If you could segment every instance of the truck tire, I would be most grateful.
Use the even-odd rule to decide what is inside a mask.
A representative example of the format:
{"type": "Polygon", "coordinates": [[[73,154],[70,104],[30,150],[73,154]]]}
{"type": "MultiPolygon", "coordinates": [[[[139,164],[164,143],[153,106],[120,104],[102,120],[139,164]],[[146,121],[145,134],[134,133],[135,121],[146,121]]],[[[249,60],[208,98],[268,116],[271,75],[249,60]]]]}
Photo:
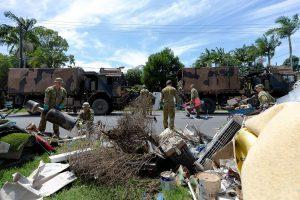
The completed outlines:
{"type": "Polygon", "coordinates": [[[95,114],[98,115],[102,115],[109,114],[110,108],[111,107],[107,100],[100,98],[101,99],[96,99],[92,104],[92,109],[93,109],[95,114]]]}
{"type": "Polygon", "coordinates": [[[213,99],[209,98],[204,98],[202,99],[204,103],[202,104],[201,108],[204,113],[208,113],[211,114],[215,112],[216,107],[216,103],[213,99]]]}

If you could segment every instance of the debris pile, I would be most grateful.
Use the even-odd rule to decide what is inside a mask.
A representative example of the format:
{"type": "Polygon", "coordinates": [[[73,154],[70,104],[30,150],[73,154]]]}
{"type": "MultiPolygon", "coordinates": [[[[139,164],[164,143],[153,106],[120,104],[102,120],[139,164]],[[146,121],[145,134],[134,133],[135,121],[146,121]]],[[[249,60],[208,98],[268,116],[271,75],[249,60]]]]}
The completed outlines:
{"type": "MultiPolygon", "coordinates": [[[[14,183],[6,183],[0,192],[0,199],[22,192],[32,199],[38,199],[50,195],[76,179],[75,175],[85,181],[100,185],[113,186],[121,184],[126,186],[131,180],[139,180],[140,187],[148,188],[147,194],[153,194],[159,191],[159,179],[161,189],[171,191],[178,186],[185,186],[190,193],[193,200],[202,199],[244,199],[258,199],[264,195],[271,200],[274,194],[281,199],[288,197],[292,199],[300,199],[295,182],[300,179],[299,157],[295,156],[295,152],[300,152],[299,137],[298,130],[300,126],[300,103],[293,102],[276,105],[256,116],[246,119],[245,116],[235,115],[210,139],[195,128],[189,129],[187,125],[183,131],[166,129],[157,136],[153,127],[155,120],[150,116],[146,116],[140,111],[141,105],[137,105],[119,118],[117,126],[109,130],[100,122],[94,125],[93,129],[90,133],[73,138],[59,140],[58,143],[66,143],[65,153],[49,156],[52,163],[46,164],[41,163],[38,169],[27,178],[18,173],[14,175],[14,183]],[[70,164],[59,164],[54,162],[67,162],[70,164]],[[64,170],[70,168],[72,172],[64,170]]],[[[17,150],[24,147],[23,143],[16,140],[12,142],[1,134],[0,151],[0,156],[12,150],[17,150]]],[[[20,130],[12,123],[5,120],[6,128],[0,129],[0,133],[7,136],[15,134],[15,130],[20,130]]],[[[35,142],[42,143],[35,134],[35,127],[31,126],[19,134],[29,135],[27,143],[32,137],[35,142]]],[[[164,197],[161,192],[158,197],[164,197]]]]}
{"type": "Polygon", "coordinates": [[[45,140],[35,133],[26,130],[21,128],[14,122],[10,120],[6,119],[0,119],[0,168],[5,168],[14,166],[19,165],[29,160],[33,159],[36,154],[40,154],[46,151],[52,151],[55,149],[49,145],[45,140]]]}
{"type": "Polygon", "coordinates": [[[129,154],[115,148],[107,148],[101,147],[98,149],[75,156],[71,156],[70,161],[71,168],[75,171],[76,175],[77,175],[84,180],[89,180],[103,185],[126,184],[128,181],[137,177],[143,168],[147,167],[154,156],[150,154],[137,154],[133,153],[129,154]]]}
{"type": "MultiPolygon", "coordinates": [[[[105,127],[100,123],[94,134],[100,134],[99,146],[92,150],[93,151],[86,152],[72,156],[70,156],[69,161],[71,167],[79,177],[101,184],[109,185],[120,184],[125,184],[131,179],[135,179],[139,175],[155,173],[157,167],[155,161],[158,156],[153,153],[149,153],[152,146],[149,141],[156,142],[152,135],[153,132],[152,119],[141,117],[139,112],[135,112],[134,114],[126,113],[119,119],[116,127],[110,130],[105,130],[105,127]]],[[[86,147],[91,146],[87,140],[86,147]]]]}
{"type": "Polygon", "coordinates": [[[6,182],[0,191],[0,199],[13,200],[21,200],[25,199],[36,200],[40,200],[56,192],[63,187],[77,179],[72,171],[65,171],[69,168],[69,164],[51,163],[46,163],[46,164],[41,161],[38,168],[32,172],[32,173],[28,178],[17,172],[11,176],[13,176],[13,183],[6,182]]]}

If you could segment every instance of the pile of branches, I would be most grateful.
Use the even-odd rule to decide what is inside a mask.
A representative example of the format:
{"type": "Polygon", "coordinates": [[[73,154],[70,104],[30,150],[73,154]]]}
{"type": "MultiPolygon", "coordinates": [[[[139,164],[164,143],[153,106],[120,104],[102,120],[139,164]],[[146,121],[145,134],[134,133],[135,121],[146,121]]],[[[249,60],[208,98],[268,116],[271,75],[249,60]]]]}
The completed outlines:
{"type": "MultiPolygon", "coordinates": [[[[84,180],[88,180],[103,185],[127,184],[129,180],[138,178],[140,174],[147,166],[151,166],[150,162],[154,159],[155,155],[148,152],[148,141],[152,138],[151,134],[153,133],[153,120],[141,116],[141,112],[133,112],[130,110],[119,119],[116,127],[110,130],[105,130],[105,126],[99,122],[99,126],[94,131],[98,136],[101,135],[99,140],[93,140],[94,143],[98,143],[98,146],[93,145],[93,150],[74,156],[69,159],[70,165],[72,169],[78,177],[80,177],[84,180]],[[108,143],[113,145],[102,145],[108,143]]],[[[87,142],[87,148],[92,146],[90,142],[87,142]]],[[[81,146],[82,150],[85,147],[81,146]]]]}
{"type": "Polygon", "coordinates": [[[129,180],[137,178],[139,173],[143,166],[150,162],[154,155],[146,154],[129,154],[119,150],[115,148],[108,148],[100,147],[100,148],[86,153],[71,157],[69,161],[71,168],[75,171],[76,175],[85,180],[89,180],[94,181],[102,185],[114,185],[115,183],[122,184],[126,184],[129,180]]]}
{"type": "Polygon", "coordinates": [[[140,112],[136,112],[133,114],[129,113],[125,113],[123,117],[122,117],[118,120],[117,127],[105,133],[111,141],[112,139],[122,151],[128,153],[138,153],[138,152],[142,153],[141,151],[146,144],[147,146],[147,142],[152,136],[153,131],[152,127],[152,123],[151,120],[144,117],[142,117],[140,112]]]}

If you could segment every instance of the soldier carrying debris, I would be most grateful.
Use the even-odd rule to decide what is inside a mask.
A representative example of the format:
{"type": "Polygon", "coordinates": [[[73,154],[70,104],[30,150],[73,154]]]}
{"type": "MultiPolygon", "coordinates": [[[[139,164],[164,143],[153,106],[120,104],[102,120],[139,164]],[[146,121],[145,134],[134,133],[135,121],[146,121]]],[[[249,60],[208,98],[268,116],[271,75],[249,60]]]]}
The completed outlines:
{"type": "MultiPolygon", "coordinates": [[[[49,110],[53,108],[54,108],[60,111],[64,108],[66,100],[67,94],[66,90],[62,87],[63,81],[61,78],[56,78],[54,82],[54,85],[49,87],[45,90],[44,105],[44,110],[41,114],[41,118],[39,126],[39,131],[44,132],[46,128],[46,115],[49,110]]],[[[59,137],[59,127],[57,124],[53,124],[53,126],[54,136],[59,137]]]]}
{"type": "Polygon", "coordinates": [[[86,125],[88,130],[91,130],[92,126],[93,128],[94,117],[94,113],[92,109],[90,108],[90,104],[88,102],[84,102],[82,106],[82,109],[79,114],[78,119],[78,128],[80,128],[84,125],[86,125]]]}
{"type": "Polygon", "coordinates": [[[258,99],[260,104],[260,108],[264,109],[263,110],[268,108],[269,107],[273,104],[275,103],[275,101],[274,97],[271,96],[268,92],[264,91],[264,86],[261,84],[259,84],[255,86],[255,89],[258,94],[258,99]]]}
{"type": "Polygon", "coordinates": [[[170,129],[174,129],[175,107],[175,105],[174,98],[175,98],[177,103],[178,100],[176,88],[172,87],[172,81],[170,80],[169,79],[166,83],[166,87],[162,90],[161,95],[161,102],[163,102],[163,124],[165,129],[169,127],[170,129]],[[168,118],[169,120],[169,125],[168,122],[168,118]]]}
{"type": "Polygon", "coordinates": [[[201,100],[200,102],[198,91],[194,88],[194,84],[192,84],[190,85],[191,91],[191,99],[189,105],[190,103],[190,105],[186,107],[186,112],[188,113],[185,115],[189,117],[191,112],[195,109],[196,113],[196,118],[200,118],[200,114],[201,100]]]}
{"type": "Polygon", "coordinates": [[[143,85],[143,89],[140,92],[140,99],[144,104],[146,106],[143,106],[142,111],[143,115],[146,116],[148,114],[152,115],[152,102],[153,96],[146,87],[147,86],[143,85]]]}

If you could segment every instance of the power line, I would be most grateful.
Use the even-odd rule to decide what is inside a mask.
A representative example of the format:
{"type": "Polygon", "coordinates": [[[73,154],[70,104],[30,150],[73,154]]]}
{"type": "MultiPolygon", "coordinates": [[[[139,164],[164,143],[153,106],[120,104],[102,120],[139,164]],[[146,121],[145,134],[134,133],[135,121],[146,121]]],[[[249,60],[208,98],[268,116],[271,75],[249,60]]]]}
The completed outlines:
{"type": "MultiPolygon", "coordinates": [[[[191,27],[189,26],[198,27],[196,26],[205,27],[213,27],[218,26],[216,27],[223,26],[233,26],[237,27],[244,26],[263,27],[271,25],[275,25],[273,24],[260,24],[256,23],[248,24],[204,24],[150,24],[144,23],[146,24],[138,23],[108,23],[104,22],[98,23],[92,23],[89,21],[67,21],[44,19],[37,19],[38,22],[44,22],[48,24],[52,24],[71,25],[75,26],[80,25],[85,25],[89,24],[89,26],[95,26],[100,24],[104,25],[129,26],[139,26],[158,27],[175,27],[179,26],[180,27],[184,26],[191,27]]],[[[0,20],[7,20],[7,18],[0,18],[0,20]]]]}

